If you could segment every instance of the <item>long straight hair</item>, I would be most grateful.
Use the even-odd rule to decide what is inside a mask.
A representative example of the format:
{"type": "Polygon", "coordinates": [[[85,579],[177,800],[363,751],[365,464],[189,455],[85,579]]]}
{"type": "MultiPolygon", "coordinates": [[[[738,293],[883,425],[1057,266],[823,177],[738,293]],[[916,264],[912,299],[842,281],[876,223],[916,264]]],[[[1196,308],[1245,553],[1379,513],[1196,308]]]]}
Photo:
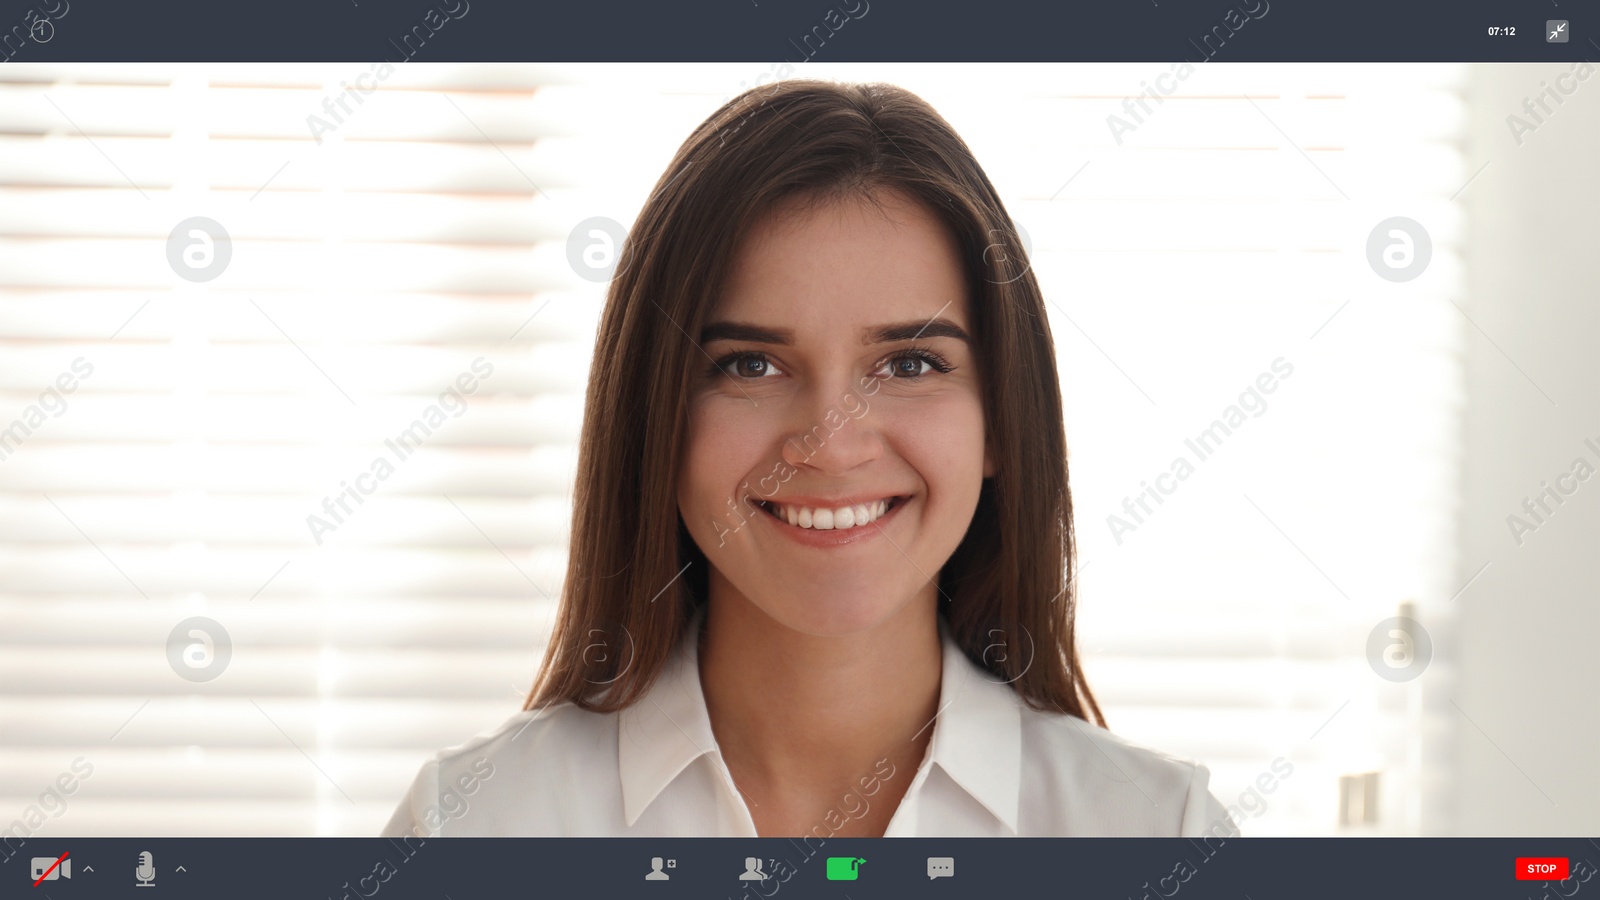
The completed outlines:
{"type": "Polygon", "coordinates": [[[674,480],[686,446],[689,384],[701,355],[695,340],[719,296],[741,239],[782,201],[844,199],[897,191],[926,207],[958,240],[971,301],[987,431],[997,473],[985,480],[970,528],[939,574],[942,616],[967,656],[1016,690],[1029,706],[1105,723],[1080,669],[1075,640],[1075,552],[1061,395],[1043,298],[1009,214],[966,144],[926,101],[896,86],[793,80],[752,89],[727,102],[698,127],[678,150],[625,240],[600,323],[589,378],[574,496],[569,563],[552,639],[525,710],[565,701],[593,711],[617,711],[640,699],[657,678],[706,594],[708,562],[679,519],[674,480]]]}

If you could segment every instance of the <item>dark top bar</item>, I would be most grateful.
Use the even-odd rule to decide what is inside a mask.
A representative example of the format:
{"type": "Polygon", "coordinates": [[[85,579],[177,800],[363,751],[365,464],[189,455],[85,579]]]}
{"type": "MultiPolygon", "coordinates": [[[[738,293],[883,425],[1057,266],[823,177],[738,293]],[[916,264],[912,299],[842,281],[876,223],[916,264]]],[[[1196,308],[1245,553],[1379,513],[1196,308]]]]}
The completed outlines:
{"type": "Polygon", "coordinates": [[[802,62],[1156,62],[1218,60],[1241,62],[1600,62],[1600,19],[1586,3],[1556,5],[1546,0],[1345,0],[1339,3],[1272,0],[1105,0],[1080,4],[1031,0],[706,0],[537,3],[515,0],[163,0],[0,0],[0,60],[22,62],[396,61],[461,62],[802,62]]]}

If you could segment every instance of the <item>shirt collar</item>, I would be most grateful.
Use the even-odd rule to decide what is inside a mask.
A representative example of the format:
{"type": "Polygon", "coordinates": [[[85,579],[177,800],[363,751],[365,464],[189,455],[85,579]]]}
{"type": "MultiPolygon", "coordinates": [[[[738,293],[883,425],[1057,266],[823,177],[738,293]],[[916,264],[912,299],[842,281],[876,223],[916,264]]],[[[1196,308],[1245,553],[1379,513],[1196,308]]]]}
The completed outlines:
{"type": "MultiPolygon", "coordinates": [[[[1012,687],[966,657],[941,618],[942,663],[940,703],[930,740],[929,760],[1013,832],[1017,832],[1020,797],[1022,704],[1012,687]]],[[[697,652],[703,614],[695,616],[656,682],[645,696],[619,713],[618,754],[626,826],[632,827],[661,792],[697,758],[718,753],[699,678],[697,652]]]]}
{"type": "MultiPolygon", "coordinates": [[[[931,741],[930,760],[1015,834],[1018,828],[1022,755],[1022,702],[1012,686],[969,659],[950,633],[941,616],[940,631],[943,648],[940,705],[931,741]]],[[[995,644],[985,651],[1005,652],[1004,644],[995,644]]]]}
{"type": "Polygon", "coordinates": [[[646,695],[619,713],[618,756],[626,826],[632,827],[665,787],[698,757],[716,752],[716,744],[698,674],[698,642],[704,613],[695,616],[654,684],[646,695]]]}

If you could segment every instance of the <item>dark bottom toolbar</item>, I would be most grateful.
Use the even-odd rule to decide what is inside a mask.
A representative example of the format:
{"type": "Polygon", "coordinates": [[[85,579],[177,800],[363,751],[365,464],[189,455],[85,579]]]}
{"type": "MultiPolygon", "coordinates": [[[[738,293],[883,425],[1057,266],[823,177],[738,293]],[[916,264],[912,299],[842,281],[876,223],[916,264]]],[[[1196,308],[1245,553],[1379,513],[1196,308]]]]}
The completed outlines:
{"type": "Polygon", "coordinates": [[[1110,900],[1297,898],[1561,900],[1600,895],[1600,842],[1586,838],[1519,838],[943,839],[515,839],[109,838],[16,840],[0,837],[0,898],[253,898],[335,900],[539,897],[746,900],[817,898],[1102,898],[1110,900]]]}

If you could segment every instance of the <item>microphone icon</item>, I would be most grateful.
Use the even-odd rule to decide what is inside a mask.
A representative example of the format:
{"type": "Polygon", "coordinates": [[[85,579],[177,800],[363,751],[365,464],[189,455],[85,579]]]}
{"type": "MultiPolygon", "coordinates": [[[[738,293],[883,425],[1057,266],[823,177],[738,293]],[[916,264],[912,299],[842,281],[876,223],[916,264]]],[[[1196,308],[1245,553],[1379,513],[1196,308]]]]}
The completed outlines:
{"type": "Polygon", "coordinates": [[[138,854],[138,864],[135,875],[139,883],[135,886],[142,887],[152,887],[156,872],[153,865],[153,857],[150,852],[145,851],[138,854]]]}

